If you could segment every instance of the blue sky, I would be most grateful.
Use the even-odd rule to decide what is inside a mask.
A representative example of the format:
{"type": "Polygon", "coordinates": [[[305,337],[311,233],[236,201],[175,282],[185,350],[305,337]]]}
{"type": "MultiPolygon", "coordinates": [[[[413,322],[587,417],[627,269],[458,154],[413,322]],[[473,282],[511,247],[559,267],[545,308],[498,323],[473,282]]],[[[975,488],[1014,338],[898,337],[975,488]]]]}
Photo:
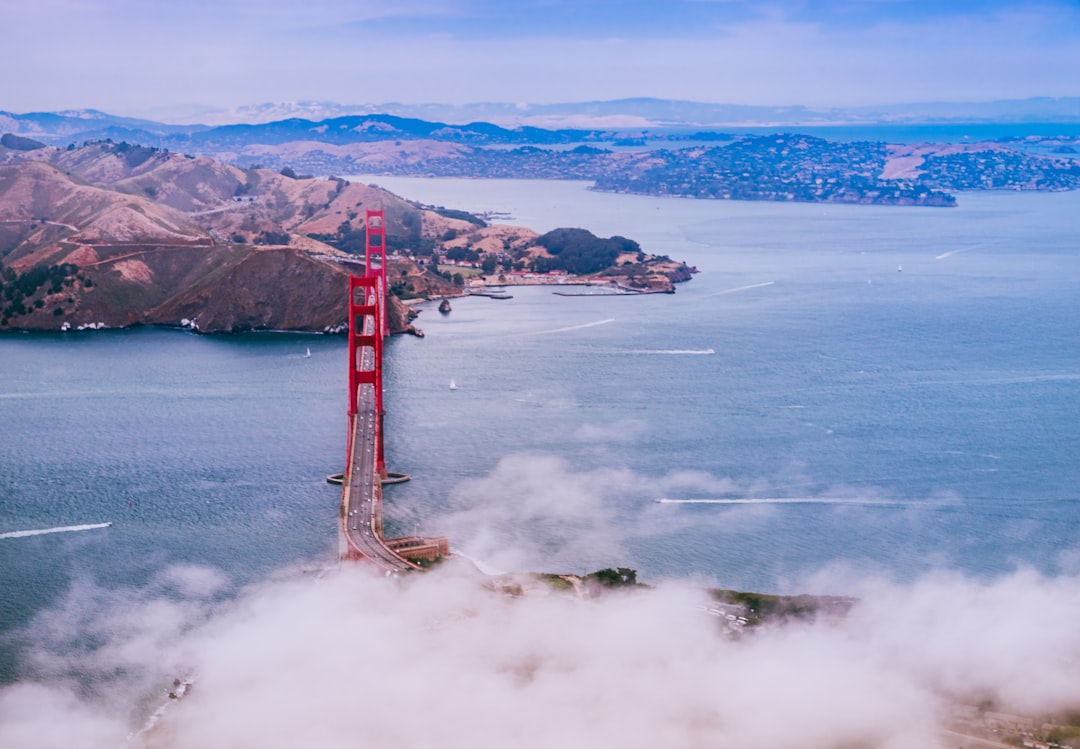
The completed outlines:
{"type": "Polygon", "coordinates": [[[321,100],[343,103],[434,102],[453,104],[487,101],[546,103],[645,96],[736,104],[846,106],[933,101],[972,101],[1080,94],[1080,1],[876,0],[748,2],[741,0],[505,0],[80,0],[5,0],[0,109],[19,112],[92,107],[119,114],[142,115],[199,106],[228,107],[274,101],[321,100]]]}

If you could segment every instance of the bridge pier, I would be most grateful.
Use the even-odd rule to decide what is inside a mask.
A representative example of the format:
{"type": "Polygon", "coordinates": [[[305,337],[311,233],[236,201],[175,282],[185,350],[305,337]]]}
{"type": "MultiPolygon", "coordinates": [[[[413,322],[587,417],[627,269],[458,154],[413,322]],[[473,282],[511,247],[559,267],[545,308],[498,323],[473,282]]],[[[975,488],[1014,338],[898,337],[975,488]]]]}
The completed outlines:
{"type": "MultiPolygon", "coordinates": [[[[411,480],[411,476],[405,473],[391,472],[387,472],[386,476],[380,481],[383,486],[398,484],[407,482],[411,480]]],[[[335,485],[342,485],[344,482],[345,473],[331,474],[326,477],[326,482],[335,485]]]]}

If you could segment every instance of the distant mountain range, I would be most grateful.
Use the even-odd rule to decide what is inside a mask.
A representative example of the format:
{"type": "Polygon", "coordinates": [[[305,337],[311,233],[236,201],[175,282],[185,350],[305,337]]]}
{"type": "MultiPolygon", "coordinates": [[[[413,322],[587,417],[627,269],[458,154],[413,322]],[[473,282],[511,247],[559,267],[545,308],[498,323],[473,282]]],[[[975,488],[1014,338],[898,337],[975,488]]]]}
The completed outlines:
{"type": "MultiPolygon", "coordinates": [[[[1080,98],[1023,100],[978,104],[927,104],[859,111],[816,112],[806,108],[738,107],[680,101],[641,99],[544,106],[481,104],[446,112],[458,117],[466,113],[498,118],[514,112],[524,120],[571,118],[609,126],[591,128],[506,126],[479,119],[463,124],[383,113],[350,114],[320,119],[293,117],[254,124],[180,125],[113,116],[93,110],[22,114],[0,113],[0,162],[49,145],[70,151],[82,144],[106,143],[216,159],[242,169],[265,168],[318,175],[395,174],[400,175],[591,180],[601,190],[703,198],[924,205],[955,205],[954,191],[976,189],[1063,190],[1080,188],[1080,98]],[[651,126],[626,128],[615,125],[631,121],[651,126]],[[731,126],[734,121],[759,124],[757,128],[731,126]],[[906,152],[899,146],[930,146],[906,152]]],[[[323,105],[306,103],[299,108],[314,114],[323,105]]],[[[279,107],[268,105],[260,114],[280,114],[279,107]]]]}
{"type": "Polygon", "coordinates": [[[229,109],[191,109],[162,117],[177,124],[200,125],[259,124],[295,118],[315,121],[358,115],[383,114],[457,124],[481,121],[508,127],[528,125],[556,129],[600,129],[688,127],[712,127],[830,124],[1047,123],[1059,122],[1080,123],[1080,97],[1038,98],[969,103],[953,102],[916,103],[844,108],[817,108],[801,106],[754,106],[646,98],[547,104],[522,104],[493,102],[452,105],[433,103],[412,104],[390,103],[344,105],[332,102],[314,101],[266,103],[229,109]]]}
{"type": "Polygon", "coordinates": [[[316,121],[294,118],[258,124],[236,124],[215,126],[195,125],[179,126],[112,116],[97,111],[75,113],[48,113],[14,114],[0,111],[0,131],[34,139],[50,145],[80,144],[89,141],[114,140],[179,151],[194,150],[203,153],[214,153],[255,143],[272,145],[298,141],[315,141],[339,145],[400,140],[432,140],[474,145],[548,145],[617,138],[611,131],[555,130],[532,127],[506,128],[485,122],[457,125],[383,114],[353,115],[316,121]]]}
{"type": "Polygon", "coordinates": [[[974,103],[917,103],[867,107],[818,109],[801,106],[774,107],[721,104],[647,98],[555,104],[480,103],[461,105],[388,103],[348,105],[314,101],[253,105],[230,110],[204,110],[173,118],[173,124],[85,110],[18,114],[0,111],[0,130],[58,145],[108,138],[182,150],[203,145],[215,150],[239,143],[279,143],[294,140],[314,140],[340,144],[391,139],[432,139],[476,145],[540,145],[607,140],[647,130],[653,135],[752,128],[792,129],[800,127],[971,124],[1080,124],[1080,97],[1040,98],[974,103]]]}
{"type": "Polygon", "coordinates": [[[367,111],[391,112],[400,116],[431,118],[460,123],[482,120],[507,126],[526,125],[562,128],[717,128],[842,125],[847,124],[873,125],[967,123],[1080,123],[1080,97],[1041,98],[974,103],[919,103],[847,108],[817,108],[801,106],[755,106],[644,98],[557,104],[527,104],[483,103],[452,107],[434,104],[412,105],[387,104],[367,111]]]}
{"type": "Polygon", "coordinates": [[[157,135],[183,134],[206,129],[206,126],[172,125],[147,120],[117,116],[95,110],[64,110],[66,111],[19,114],[0,111],[0,132],[7,132],[52,142],[68,139],[95,139],[99,133],[111,131],[145,132],[157,135]]]}

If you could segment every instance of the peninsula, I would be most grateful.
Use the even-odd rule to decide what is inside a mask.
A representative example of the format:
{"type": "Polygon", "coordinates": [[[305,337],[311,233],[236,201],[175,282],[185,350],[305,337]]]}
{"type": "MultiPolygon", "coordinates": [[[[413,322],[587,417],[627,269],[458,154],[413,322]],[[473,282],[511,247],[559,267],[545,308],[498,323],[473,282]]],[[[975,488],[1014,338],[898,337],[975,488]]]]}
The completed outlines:
{"type": "Polygon", "coordinates": [[[494,224],[466,212],[412,202],[381,189],[339,179],[297,175],[293,169],[239,168],[214,159],[108,140],[57,149],[27,138],[5,136],[0,143],[0,330],[68,330],[139,325],[183,326],[202,332],[235,332],[249,330],[342,331],[345,323],[348,276],[362,265],[365,208],[384,208],[391,297],[389,315],[392,331],[408,331],[410,311],[401,300],[462,295],[474,284],[597,282],[629,292],[673,291],[673,283],[689,279],[694,269],[664,256],[647,253],[631,239],[596,237],[581,228],[559,229],[542,235],[523,227],[494,224]]]}

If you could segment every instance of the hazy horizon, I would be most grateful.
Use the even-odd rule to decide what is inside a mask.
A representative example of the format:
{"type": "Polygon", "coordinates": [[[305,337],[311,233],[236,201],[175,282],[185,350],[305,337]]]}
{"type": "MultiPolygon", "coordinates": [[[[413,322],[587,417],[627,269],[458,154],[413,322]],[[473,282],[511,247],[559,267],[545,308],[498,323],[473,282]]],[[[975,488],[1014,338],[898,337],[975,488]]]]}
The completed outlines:
{"type": "MultiPolygon", "coordinates": [[[[883,104],[875,107],[815,108],[798,105],[772,106],[639,97],[616,99],[528,104],[500,101],[470,102],[456,106],[432,101],[413,104],[300,100],[259,102],[218,108],[195,105],[179,105],[144,111],[134,120],[172,126],[221,126],[237,124],[257,125],[297,118],[315,122],[349,116],[391,116],[461,125],[484,121],[505,127],[528,126],[551,129],[625,129],[685,127],[768,127],[772,126],[835,127],[887,127],[900,126],[1064,124],[1080,123],[1080,97],[1035,97],[977,102],[907,102],[883,104]]],[[[69,108],[40,112],[7,112],[0,108],[0,113],[29,118],[52,114],[85,120],[90,128],[98,120],[133,118],[128,114],[91,108],[69,108]]],[[[13,121],[7,126],[19,129],[13,121]]]]}
{"type": "Polygon", "coordinates": [[[973,102],[1080,95],[1080,82],[1073,73],[1080,61],[1080,8],[1065,0],[960,2],[942,6],[904,0],[876,3],[781,2],[766,4],[703,0],[625,5],[607,0],[581,3],[530,1],[507,6],[490,0],[412,0],[392,5],[321,0],[305,3],[194,0],[182,5],[114,0],[49,0],[7,9],[8,42],[0,54],[7,69],[21,71],[9,79],[0,109],[15,112],[95,109],[119,115],[160,118],[163,112],[210,110],[292,101],[439,103],[450,105],[500,101],[536,104],[646,97],[765,106],[848,107],[935,101],[973,102]]]}

